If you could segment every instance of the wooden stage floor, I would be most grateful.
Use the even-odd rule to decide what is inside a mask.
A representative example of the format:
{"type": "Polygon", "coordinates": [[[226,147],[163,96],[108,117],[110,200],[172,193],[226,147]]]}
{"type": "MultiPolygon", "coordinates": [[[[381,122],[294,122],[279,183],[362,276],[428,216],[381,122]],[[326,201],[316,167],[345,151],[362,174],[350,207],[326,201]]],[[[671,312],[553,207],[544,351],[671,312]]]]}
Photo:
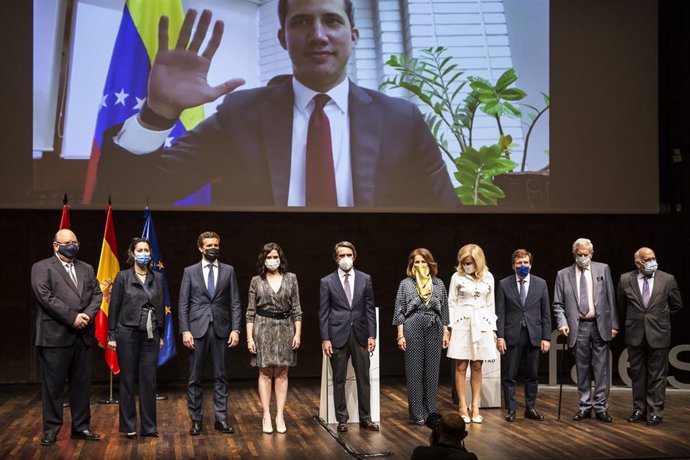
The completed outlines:
{"type": "MultiPolygon", "coordinates": [[[[99,405],[94,402],[107,393],[107,386],[99,385],[93,387],[92,428],[103,436],[100,442],[70,440],[70,411],[65,409],[65,424],[54,447],[40,447],[41,413],[40,389],[38,385],[0,385],[0,459],[31,459],[78,458],[85,459],[166,458],[310,459],[352,459],[328,432],[312,418],[318,411],[319,381],[311,379],[290,381],[286,419],[288,434],[262,434],[260,421],[261,411],[255,382],[231,382],[229,407],[230,421],[237,431],[235,435],[223,435],[211,429],[213,420],[210,382],[204,386],[205,430],[202,436],[192,437],[187,434],[190,424],[186,407],[186,391],[183,383],[160,386],[159,391],[170,398],[158,403],[158,424],[160,439],[142,438],[135,441],[124,439],[118,432],[118,406],[99,405]]],[[[613,388],[610,397],[612,425],[592,420],[576,423],[570,419],[577,407],[577,393],[574,388],[564,388],[562,420],[557,422],[558,388],[541,386],[537,408],[547,418],[543,423],[522,419],[522,406],[518,407],[518,420],[512,424],[504,421],[502,408],[483,410],[484,423],[470,425],[466,446],[481,459],[553,459],[690,458],[690,392],[669,390],[666,401],[666,415],[661,426],[649,427],[643,424],[630,424],[625,421],[631,411],[631,390],[613,388]]],[[[428,443],[429,429],[407,424],[407,407],[404,381],[388,378],[382,383],[381,404],[381,432],[366,432],[353,424],[343,437],[358,453],[390,451],[393,459],[408,459],[415,446],[428,443]]],[[[439,407],[441,412],[454,410],[448,385],[441,385],[439,407]]],[[[523,399],[520,392],[517,404],[523,399]]]]}

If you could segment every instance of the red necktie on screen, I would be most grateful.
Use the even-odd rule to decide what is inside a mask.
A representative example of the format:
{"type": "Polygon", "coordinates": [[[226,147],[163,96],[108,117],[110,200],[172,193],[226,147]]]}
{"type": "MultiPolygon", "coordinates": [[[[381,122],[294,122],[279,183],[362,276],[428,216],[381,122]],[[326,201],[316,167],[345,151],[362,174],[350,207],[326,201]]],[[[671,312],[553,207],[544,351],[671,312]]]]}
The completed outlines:
{"type": "Polygon", "coordinates": [[[324,94],[317,94],[314,98],[315,105],[309,121],[307,137],[306,158],[306,206],[325,207],[337,207],[337,198],[329,119],[323,109],[330,97],[324,94]]]}

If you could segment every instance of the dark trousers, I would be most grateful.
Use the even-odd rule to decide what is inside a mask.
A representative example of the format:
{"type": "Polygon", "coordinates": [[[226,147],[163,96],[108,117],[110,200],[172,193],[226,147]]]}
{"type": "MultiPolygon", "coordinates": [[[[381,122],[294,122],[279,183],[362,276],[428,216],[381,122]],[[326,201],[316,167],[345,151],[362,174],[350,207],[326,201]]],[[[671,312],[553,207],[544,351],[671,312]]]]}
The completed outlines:
{"type": "Polygon", "coordinates": [[[417,421],[426,419],[430,413],[436,412],[436,403],[438,386],[440,361],[442,352],[442,327],[435,313],[420,313],[413,313],[404,323],[404,334],[407,345],[404,355],[408,402],[409,421],[417,421]]]}
{"type": "Polygon", "coordinates": [[[119,396],[119,431],[126,433],[136,431],[136,409],[134,392],[135,376],[138,372],[139,394],[140,430],[142,434],[157,433],[156,400],[156,377],[160,338],[157,329],[154,333],[154,338],[148,340],[146,331],[137,330],[119,325],[116,338],[118,362],[120,367],[119,396]]]}
{"type": "Polygon", "coordinates": [[[538,374],[540,347],[536,347],[532,345],[527,327],[521,327],[520,335],[517,343],[508,345],[506,352],[505,357],[502,361],[502,384],[506,411],[507,410],[511,411],[516,409],[516,402],[515,398],[517,382],[516,382],[521,360],[524,360],[525,390],[525,410],[534,409],[538,390],[538,374]]]}
{"type": "Polygon", "coordinates": [[[607,401],[609,390],[609,342],[603,340],[598,330],[596,321],[580,321],[578,333],[574,351],[577,377],[577,383],[580,400],[579,409],[583,411],[594,409],[597,414],[609,410],[607,401]],[[594,392],[592,392],[592,378],[595,382],[594,392]]]}
{"type": "Polygon", "coordinates": [[[650,417],[654,416],[663,417],[665,393],[667,382],[669,348],[651,348],[644,337],[642,343],[638,346],[628,346],[630,369],[630,375],[632,379],[633,408],[647,414],[650,417]]]}
{"type": "Polygon", "coordinates": [[[72,431],[81,431],[90,429],[90,408],[91,366],[90,347],[86,347],[82,339],[78,336],[73,345],[66,347],[39,347],[42,381],[43,432],[57,435],[63,424],[63,392],[66,377],[69,382],[68,396],[72,420],[72,431]]]}
{"type": "Polygon", "coordinates": [[[189,357],[188,402],[188,411],[192,421],[202,421],[203,416],[202,407],[202,399],[203,391],[202,386],[204,365],[210,357],[213,368],[213,384],[214,392],[213,396],[215,420],[220,421],[226,420],[227,414],[227,401],[228,395],[226,374],[225,355],[227,348],[227,338],[217,338],[211,324],[204,336],[194,340],[194,349],[190,350],[189,357]]]}
{"type": "Polygon", "coordinates": [[[356,379],[359,416],[360,421],[371,421],[370,410],[370,376],[369,372],[370,360],[369,353],[366,346],[362,347],[358,342],[351,328],[348,341],[343,348],[334,348],[330,361],[333,372],[333,389],[336,418],[338,422],[347,422],[349,418],[347,407],[345,392],[345,386],[347,375],[347,366],[349,358],[352,357],[352,363],[356,379]]]}

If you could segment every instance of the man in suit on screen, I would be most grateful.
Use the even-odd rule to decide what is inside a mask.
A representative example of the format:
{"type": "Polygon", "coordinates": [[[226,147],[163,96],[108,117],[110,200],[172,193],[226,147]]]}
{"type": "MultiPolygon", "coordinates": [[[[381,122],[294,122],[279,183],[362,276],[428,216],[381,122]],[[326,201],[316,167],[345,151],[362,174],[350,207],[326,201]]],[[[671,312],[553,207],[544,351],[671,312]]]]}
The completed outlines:
{"type": "Polygon", "coordinates": [[[633,393],[633,412],[628,422],[634,423],[646,420],[647,425],[654,426],[660,424],[663,418],[665,393],[668,371],[668,357],[671,340],[671,315],[683,309],[680,291],[674,276],[658,269],[658,264],[653,250],[644,246],[634,253],[635,270],[622,275],[619,282],[617,294],[618,304],[625,326],[625,340],[628,350],[633,393]]]}
{"type": "Polygon", "coordinates": [[[96,345],[94,319],[101,305],[102,295],[93,267],[75,258],[79,249],[79,243],[75,234],[70,229],[62,229],[55,234],[53,241],[53,256],[35,263],[31,271],[31,285],[38,304],[35,344],[39,349],[42,381],[43,433],[40,444],[46,447],[54,444],[63,424],[63,406],[62,401],[65,378],[69,383],[69,403],[72,419],[71,438],[96,441],[101,437],[90,429],[91,348],[96,345]]]}
{"type": "Polygon", "coordinates": [[[591,261],[594,251],[592,242],[585,238],[579,238],[573,243],[572,253],[575,260],[574,264],[559,271],[556,278],[553,301],[553,308],[559,332],[567,337],[568,344],[574,351],[579,399],[579,409],[572,419],[576,421],[581,421],[592,416],[592,409],[599,421],[611,423],[613,419],[608,412],[608,395],[610,387],[609,362],[609,349],[611,340],[617,335],[619,329],[617,312],[615,306],[615,294],[610,270],[607,264],[591,261]],[[592,392],[592,380],[596,382],[592,392]]]}
{"type": "Polygon", "coordinates": [[[202,392],[203,372],[206,363],[210,360],[213,367],[214,390],[213,395],[215,422],[213,427],[218,431],[228,434],[234,433],[233,427],[228,423],[227,412],[227,402],[228,396],[225,354],[228,347],[235,347],[239,342],[241,319],[242,313],[237,282],[234,267],[219,261],[220,249],[220,237],[214,232],[207,231],[199,235],[197,245],[202,257],[201,261],[185,268],[180,288],[179,309],[179,324],[184,346],[189,350],[188,410],[192,423],[190,434],[194,436],[201,434],[203,429],[202,392]]]}
{"type": "Polygon", "coordinates": [[[185,196],[210,180],[214,180],[214,204],[239,207],[305,206],[329,209],[339,207],[414,207],[451,208],[458,205],[458,199],[435,140],[416,106],[410,102],[357,86],[347,78],[347,64],[358,37],[351,0],[280,0],[278,10],[281,27],[277,39],[290,56],[294,77],[282,83],[244,91],[231,92],[245,82],[239,78],[210,88],[205,77],[222,35],[222,22],[217,22],[204,53],[197,54],[211,22],[211,13],[204,10],[192,37],[195,11],[188,11],[176,46],[169,50],[167,46],[167,20],[160,21],[159,50],[149,76],[149,96],[141,112],[104,136],[104,149],[97,188],[97,200],[111,195],[120,202],[139,202],[143,191],[124,186],[121,180],[136,163],[151,171],[151,188],[144,193],[161,201],[170,202],[185,196]],[[211,101],[228,93],[217,112],[180,139],[167,151],[160,149],[183,109],[211,101]],[[174,181],[175,187],[153,185],[174,181]]]}
{"type": "Polygon", "coordinates": [[[319,313],[320,331],[323,351],[329,357],[333,371],[333,390],[338,432],[348,431],[348,414],[345,393],[345,384],[348,362],[351,356],[356,379],[360,426],[369,430],[378,431],[380,426],[372,422],[370,411],[370,355],[376,347],[376,314],[372,284],[370,275],[352,268],[357,255],[354,245],[346,240],[336,244],[333,255],[339,269],[320,280],[320,298],[319,313]]]}
{"type": "Polygon", "coordinates": [[[506,412],[505,419],[510,422],[516,421],[516,404],[515,397],[517,376],[521,360],[524,359],[525,379],[525,419],[541,421],[545,418],[535,410],[538,386],[539,357],[540,353],[546,353],[550,350],[551,320],[548,290],[545,280],[530,273],[532,265],[532,254],[523,248],[513,252],[511,259],[514,274],[501,280],[496,290],[497,336],[497,350],[506,356],[502,361],[502,382],[506,412]]]}

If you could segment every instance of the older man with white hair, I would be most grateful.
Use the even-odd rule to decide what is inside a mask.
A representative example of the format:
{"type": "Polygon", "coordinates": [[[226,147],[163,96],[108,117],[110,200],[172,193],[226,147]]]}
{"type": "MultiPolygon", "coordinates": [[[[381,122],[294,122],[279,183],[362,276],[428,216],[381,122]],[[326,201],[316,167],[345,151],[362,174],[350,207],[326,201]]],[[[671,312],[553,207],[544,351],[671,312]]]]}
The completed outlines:
{"type": "Polygon", "coordinates": [[[643,247],[634,253],[636,269],[621,276],[618,286],[617,298],[618,306],[625,319],[625,341],[628,349],[633,392],[633,413],[627,422],[634,423],[646,421],[647,425],[654,426],[660,424],[663,416],[666,382],[668,371],[668,357],[671,340],[671,315],[683,309],[679,287],[673,275],[659,270],[655,253],[651,248],[643,247]]]}
{"type": "Polygon", "coordinates": [[[615,294],[610,270],[607,264],[591,261],[594,251],[592,242],[585,238],[579,238],[573,243],[572,250],[575,263],[559,271],[556,279],[553,299],[553,308],[559,332],[567,337],[569,346],[574,349],[578,391],[580,400],[578,412],[573,416],[573,420],[580,421],[591,417],[593,408],[598,421],[613,422],[608,412],[609,374],[609,343],[617,334],[619,328],[617,313],[615,306],[615,294]],[[592,393],[592,379],[596,384],[592,393]]]}

